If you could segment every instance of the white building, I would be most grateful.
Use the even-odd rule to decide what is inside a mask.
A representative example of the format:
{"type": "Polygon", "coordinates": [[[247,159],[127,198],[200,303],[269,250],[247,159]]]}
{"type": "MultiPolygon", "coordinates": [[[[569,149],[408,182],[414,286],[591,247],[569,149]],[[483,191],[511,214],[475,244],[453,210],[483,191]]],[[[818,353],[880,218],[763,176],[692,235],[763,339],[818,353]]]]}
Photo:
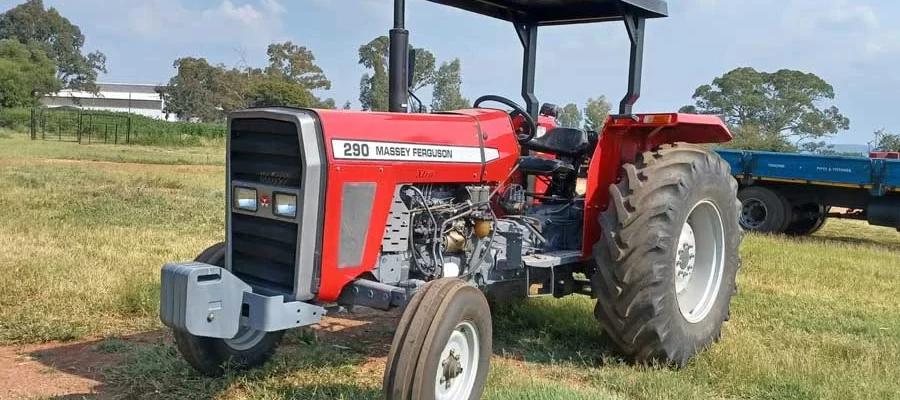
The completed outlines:
{"type": "Polygon", "coordinates": [[[65,89],[59,92],[45,96],[40,100],[43,105],[50,108],[63,107],[74,107],[86,110],[97,110],[134,113],[157,119],[167,120],[164,110],[164,102],[160,95],[154,90],[158,85],[146,84],[102,83],[96,83],[100,87],[98,96],[88,92],[65,89]]]}

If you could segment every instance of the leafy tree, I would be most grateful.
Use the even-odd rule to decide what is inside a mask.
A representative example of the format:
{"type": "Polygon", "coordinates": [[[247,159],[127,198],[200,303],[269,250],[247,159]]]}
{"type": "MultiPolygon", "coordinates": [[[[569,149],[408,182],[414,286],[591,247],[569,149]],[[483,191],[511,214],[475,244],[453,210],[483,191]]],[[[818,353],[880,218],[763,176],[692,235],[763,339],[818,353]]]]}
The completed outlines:
{"type": "Polygon", "coordinates": [[[221,113],[216,108],[222,98],[217,98],[217,94],[214,89],[216,85],[216,80],[220,78],[221,71],[215,67],[210,65],[205,58],[184,57],[177,59],[173,62],[173,67],[177,70],[177,74],[170,79],[168,85],[159,89],[165,103],[165,112],[175,114],[181,119],[192,119],[196,118],[205,121],[216,120],[221,117],[221,113]]]}
{"type": "MultiPolygon", "coordinates": [[[[389,107],[389,79],[388,75],[389,41],[388,36],[379,36],[358,49],[359,58],[358,63],[372,71],[362,75],[360,83],[360,95],[359,99],[363,110],[380,111],[387,111],[389,107]]],[[[422,48],[416,48],[416,63],[413,75],[413,81],[409,84],[414,91],[434,83],[435,77],[435,56],[429,51],[422,48]]],[[[413,49],[412,44],[409,49],[413,49]]]]}
{"type": "Polygon", "coordinates": [[[680,112],[719,115],[733,129],[743,126],[752,126],[751,131],[759,137],[751,140],[767,146],[796,150],[804,140],[820,139],[849,128],[849,119],[843,116],[836,106],[821,108],[817,105],[825,100],[834,98],[834,88],[815,74],[793,70],[783,69],[773,73],[757,71],[751,67],[736,68],[713,80],[712,84],[703,85],[697,88],[693,96],[696,104],[683,107],[680,112]]]}
{"type": "Polygon", "coordinates": [[[275,43],[268,46],[267,53],[269,57],[269,65],[264,72],[269,76],[281,78],[300,85],[304,90],[331,89],[331,82],[326,77],[321,68],[315,64],[315,57],[311,51],[303,46],[299,46],[289,41],[282,43],[275,43]]]}
{"type": "Polygon", "coordinates": [[[892,151],[890,152],[900,151],[900,135],[886,132],[884,128],[875,131],[875,146],[877,150],[884,151],[892,151]]]}
{"type": "Polygon", "coordinates": [[[85,38],[78,26],[73,24],[54,8],[45,9],[43,0],[28,0],[0,15],[0,39],[13,39],[29,46],[33,43],[37,44],[55,64],[55,75],[63,87],[90,91],[96,93],[98,89],[96,81],[99,72],[106,72],[106,56],[98,51],[82,54],[85,38]]]}
{"type": "Polygon", "coordinates": [[[325,108],[336,108],[335,100],[331,99],[320,99],[312,91],[318,89],[330,89],[331,84],[319,66],[315,65],[315,57],[307,48],[288,42],[268,45],[269,64],[264,69],[248,67],[241,69],[227,68],[223,65],[210,65],[205,59],[188,57],[177,59],[173,65],[178,71],[166,86],[159,89],[166,103],[166,112],[175,114],[182,119],[195,118],[206,121],[220,120],[228,113],[239,108],[266,106],[283,106],[325,108]]]}
{"type": "Polygon", "coordinates": [[[444,111],[471,107],[470,101],[461,95],[461,86],[462,82],[461,73],[461,61],[457,58],[450,62],[443,62],[435,74],[435,81],[431,107],[433,111],[444,111]]]}
{"type": "Polygon", "coordinates": [[[584,129],[588,130],[592,130],[597,132],[601,132],[610,113],[611,109],[611,104],[606,99],[605,95],[600,95],[597,99],[589,98],[584,109],[584,129]]]}
{"type": "Polygon", "coordinates": [[[351,102],[350,101],[346,101],[342,106],[341,109],[346,110],[351,110],[352,108],[351,102]]]}
{"type": "Polygon", "coordinates": [[[30,106],[37,104],[38,96],[58,91],[61,87],[55,76],[55,65],[40,48],[33,46],[26,46],[14,40],[0,40],[0,107],[6,108],[30,106]]]}
{"type": "Polygon", "coordinates": [[[561,111],[557,119],[561,127],[577,128],[581,125],[583,119],[581,111],[577,105],[573,103],[571,103],[564,106],[561,111]]]}

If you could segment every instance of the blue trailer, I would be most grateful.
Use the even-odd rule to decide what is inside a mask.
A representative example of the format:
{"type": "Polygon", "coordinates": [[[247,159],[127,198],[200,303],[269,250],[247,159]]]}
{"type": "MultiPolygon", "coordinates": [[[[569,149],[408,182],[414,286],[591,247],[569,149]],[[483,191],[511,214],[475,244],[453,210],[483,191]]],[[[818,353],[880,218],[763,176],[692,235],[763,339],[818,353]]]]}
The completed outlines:
{"type": "Polygon", "coordinates": [[[816,232],[830,216],[865,220],[872,225],[893,227],[900,231],[900,160],[884,158],[816,155],[810,154],[720,149],[716,151],[731,165],[733,176],[738,180],[740,187],[738,195],[742,203],[741,226],[746,230],[794,235],[806,235],[816,232]],[[831,212],[831,207],[848,209],[841,213],[831,212]]]}

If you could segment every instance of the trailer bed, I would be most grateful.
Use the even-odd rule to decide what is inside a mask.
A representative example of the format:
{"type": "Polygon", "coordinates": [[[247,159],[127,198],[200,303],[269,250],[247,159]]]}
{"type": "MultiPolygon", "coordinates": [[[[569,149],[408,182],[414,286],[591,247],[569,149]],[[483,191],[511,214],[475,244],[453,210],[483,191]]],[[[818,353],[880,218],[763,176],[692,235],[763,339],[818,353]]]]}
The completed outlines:
{"type": "Polygon", "coordinates": [[[716,150],[731,166],[733,175],[740,181],[761,181],[795,183],[835,187],[857,188],[870,190],[873,196],[880,196],[890,192],[900,192],[900,160],[888,159],[877,159],[864,157],[817,155],[810,154],[720,149],[716,150]]]}

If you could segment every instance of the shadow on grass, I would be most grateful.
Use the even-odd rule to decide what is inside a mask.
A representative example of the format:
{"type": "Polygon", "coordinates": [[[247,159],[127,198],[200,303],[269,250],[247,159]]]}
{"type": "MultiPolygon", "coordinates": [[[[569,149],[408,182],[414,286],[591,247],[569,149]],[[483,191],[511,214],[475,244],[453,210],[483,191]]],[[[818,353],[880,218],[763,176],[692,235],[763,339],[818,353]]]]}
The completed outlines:
{"type": "MultiPolygon", "coordinates": [[[[68,394],[61,399],[145,399],[209,398],[214,396],[237,397],[318,399],[379,399],[383,366],[400,312],[385,313],[368,309],[359,309],[356,313],[329,318],[312,328],[291,330],[271,361],[261,368],[244,371],[229,371],[223,377],[211,378],[200,375],[181,358],[168,331],[158,331],[42,349],[29,354],[32,358],[48,367],[100,382],[91,393],[68,394]]],[[[497,356],[533,363],[583,365],[594,367],[605,364],[613,354],[592,313],[592,301],[581,296],[562,299],[534,299],[497,304],[494,310],[494,349],[497,356]]]]}
{"type": "Polygon", "coordinates": [[[547,364],[576,364],[594,367],[601,366],[613,360],[620,361],[614,351],[613,345],[603,333],[601,327],[594,318],[593,307],[595,301],[583,296],[574,295],[562,299],[538,298],[496,304],[492,313],[494,320],[494,350],[496,355],[528,362],[547,364]]]}
{"type": "MultiPolygon", "coordinates": [[[[887,251],[896,252],[900,251],[900,244],[888,240],[882,241],[866,237],[842,236],[829,235],[827,236],[814,236],[798,237],[797,240],[801,243],[813,243],[829,245],[853,245],[870,247],[887,251]]],[[[894,232],[889,230],[885,230],[885,234],[900,235],[900,233],[894,232]]]]}

